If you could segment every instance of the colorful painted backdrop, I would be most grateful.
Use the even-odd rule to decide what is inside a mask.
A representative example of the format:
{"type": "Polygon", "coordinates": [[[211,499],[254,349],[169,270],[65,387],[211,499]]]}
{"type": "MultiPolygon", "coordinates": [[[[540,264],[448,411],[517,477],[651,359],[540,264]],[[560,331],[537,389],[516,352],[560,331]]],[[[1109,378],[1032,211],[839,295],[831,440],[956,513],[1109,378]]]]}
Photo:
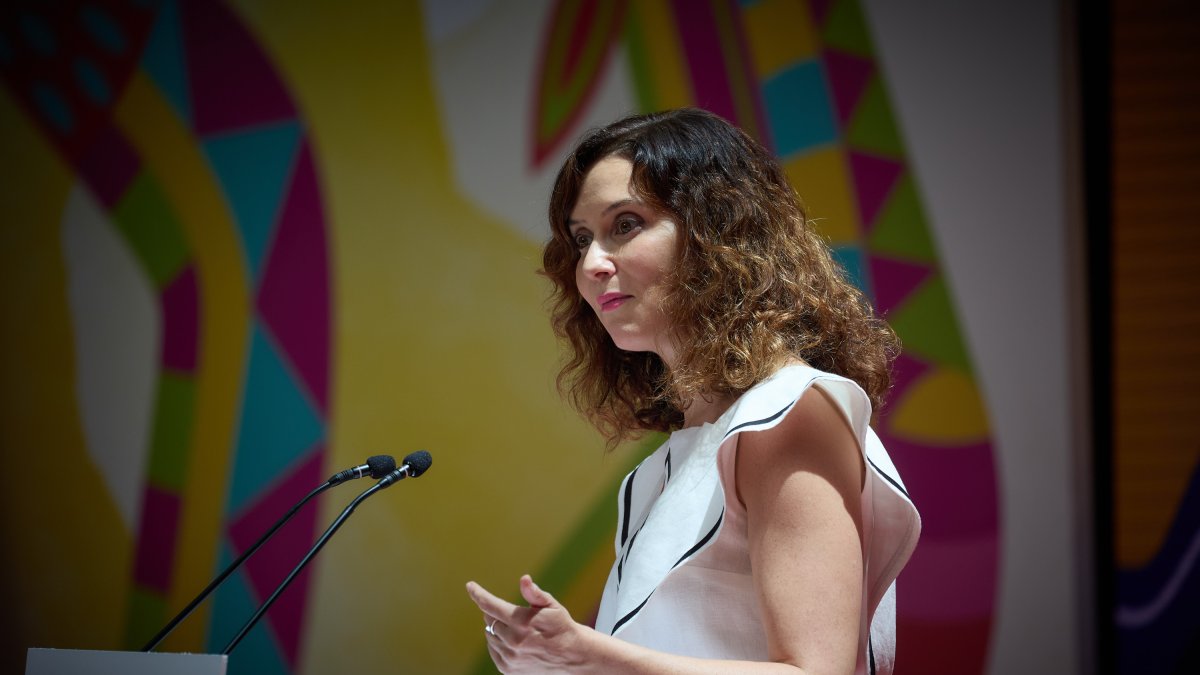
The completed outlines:
{"type": "MultiPolygon", "coordinates": [[[[977,673],[984,669],[994,617],[1000,536],[998,485],[988,419],[948,286],[867,25],[856,0],[702,0],[372,3],[162,2],[76,2],[5,9],[0,27],[3,244],[0,248],[3,463],[14,474],[33,462],[57,469],[55,482],[20,481],[3,493],[4,593],[19,627],[6,636],[5,659],[18,663],[28,645],[135,649],[282,511],[331,473],[378,454],[429,448],[436,462],[428,475],[368,501],[235,654],[234,673],[487,671],[479,618],[462,591],[467,578],[514,592],[517,575],[530,570],[582,619],[593,611],[612,555],[613,490],[646,445],[603,455],[602,444],[558,399],[553,387],[557,351],[542,312],[546,288],[535,275],[546,194],[559,160],[581,130],[631,111],[686,105],[706,107],[737,123],[775,151],[842,263],[894,326],[906,345],[891,403],[878,427],[925,518],[923,539],[900,582],[900,663],[905,672],[977,673]]],[[[218,651],[359,486],[328,492],[167,641],[165,649],[218,651]]]]}

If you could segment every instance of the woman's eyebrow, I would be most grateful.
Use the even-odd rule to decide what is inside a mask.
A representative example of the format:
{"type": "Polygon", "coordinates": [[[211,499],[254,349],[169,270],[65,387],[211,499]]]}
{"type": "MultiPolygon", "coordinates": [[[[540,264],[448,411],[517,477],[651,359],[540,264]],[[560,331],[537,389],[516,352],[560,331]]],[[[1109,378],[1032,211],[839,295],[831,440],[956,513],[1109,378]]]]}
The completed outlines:
{"type": "MultiPolygon", "coordinates": [[[[628,205],[638,203],[631,197],[619,200],[610,204],[599,215],[604,216],[613,211],[628,205]]],[[[581,219],[569,218],[566,223],[569,228],[579,225],[585,224],[586,220],[581,219]]]]}

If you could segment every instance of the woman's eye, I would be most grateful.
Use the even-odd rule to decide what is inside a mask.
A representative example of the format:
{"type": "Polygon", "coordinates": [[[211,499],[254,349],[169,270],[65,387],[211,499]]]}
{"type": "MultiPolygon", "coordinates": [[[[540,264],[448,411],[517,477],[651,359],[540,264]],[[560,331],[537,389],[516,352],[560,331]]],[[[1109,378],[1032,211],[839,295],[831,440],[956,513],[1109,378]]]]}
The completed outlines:
{"type": "Polygon", "coordinates": [[[574,235],[574,242],[577,248],[582,249],[590,245],[592,238],[590,234],[583,232],[579,232],[574,235]]]}
{"type": "Polygon", "coordinates": [[[635,219],[629,218],[625,218],[617,221],[614,227],[616,234],[628,234],[634,230],[637,227],[638,223],[635,219]]]}

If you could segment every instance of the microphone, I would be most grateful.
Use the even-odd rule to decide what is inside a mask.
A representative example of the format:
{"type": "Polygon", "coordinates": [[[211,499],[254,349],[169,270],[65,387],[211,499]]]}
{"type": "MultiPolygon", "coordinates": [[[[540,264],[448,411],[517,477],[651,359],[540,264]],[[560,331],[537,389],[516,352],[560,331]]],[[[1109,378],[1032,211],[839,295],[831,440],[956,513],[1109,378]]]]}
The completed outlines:
{"type": "Polygon", "coordinates": [[[380,480],[379,489],[383,489],[407,477],[416,478],[423,474],[432,464],[432,457],[427,451],[421,450],[412,453],[404,458],[402,466],[387,474],[380,480]]]}
{"type": "Polygon", "coordinates": [[[178,614],[169,622],[142,648],[142,652],[150,652],[186,618],[201,603],[268,540],[310,500],[322,492],[340,483],[369,475],[376,479],[392,474],[396,469],[395,459],[389,455],[377,455],[368,458],[365,464],[349,468],[333,475],[324,483],[312,491],[297,503],[251,546],[239,557],[219,574],[178,614]]]}
{"type": "Polygon", "coordinates": [[[422,450],[411,453],[404,458],[402,466],[389,473],[354,499],[339,515],[299,563],[241,628],[220,654],[229,655],[245,636],[257,623],[269,608],[302,570],[308,564],[349,517],[361,502],[376,493],[407,477],[416,478],[423,474],[433,464],[429,452],[422,450]]]}
{"type": "Polygon", "coordinates": [[[367,458],[365,464],[350,468],[335,474],[326,481],[333,486],[347,480],[359,479],[369,474],[372,478],[379,479],[396,469],[395,459],[389,455],[378,455],[367,458]]]}

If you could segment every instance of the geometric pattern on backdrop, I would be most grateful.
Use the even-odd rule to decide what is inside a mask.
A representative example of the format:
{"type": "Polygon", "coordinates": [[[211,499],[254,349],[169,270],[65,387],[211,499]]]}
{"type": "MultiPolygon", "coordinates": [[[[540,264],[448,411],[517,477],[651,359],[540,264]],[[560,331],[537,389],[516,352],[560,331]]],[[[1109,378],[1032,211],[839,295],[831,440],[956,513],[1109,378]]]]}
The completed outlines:
{"type": "MultiPolygon", "coordinates": [[[[167,0],[149,7],[137,4],[64,3],[9,13],[0,34],[22,38],[0,44],[0,71],[10,92],[101,206],[157,294],[160,332],[156,379],[133,541],[125,645],[137,649],[279,514],[322,481],[329,393],[330,275],[323,209],[308,132],[285,86],[260,48],[224,4],[167,0]]],[[[310,546],[319,506],[309,505],[217,593],[174,633],[163,649],[218,651],[310,546]]],[[[230,672],[284,673],[296,670],[309,584],[306,572],[240,646],[230,672]]]]}
{"type": "MultiPolygon", "coordinates": [[[[652,1],[610,5],[586,0],[559,0],[550,13],[535,81],[530,164],[536,166],[581,131],[573,126],[590,103],[614,51],[624,48],[642,112],[687,105],[706,108],[737,124],[774,151],[841,264],[898,333],[905,348],[895,367],[895,384],[876,428],[905,479],[923,516],[922,538],[901,578],[897,621],[905,668],[926,673],[983,672],[994,613],[999,555],[999,493],[987,416],[922,207],[916,179],[908,163],[858,0],[652,1]]],[[[594,556],[610,555],[607,539],[592,548],[594,556]]]]}

